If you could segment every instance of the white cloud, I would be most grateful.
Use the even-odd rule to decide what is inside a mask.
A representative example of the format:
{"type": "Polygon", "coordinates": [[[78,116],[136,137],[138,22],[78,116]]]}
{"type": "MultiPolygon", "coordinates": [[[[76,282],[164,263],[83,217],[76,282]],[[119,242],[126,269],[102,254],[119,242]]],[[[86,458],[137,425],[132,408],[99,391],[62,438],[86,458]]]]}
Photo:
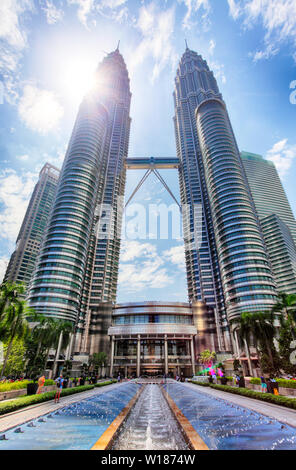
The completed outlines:
{"type": "Polygon", "coordinates": [[[241,15],[241,7],[240,3],[237,3],[236,0],[228,0],[228,2],[230,14],[235,20],[241,15]]]}
{"type": "Polygon", "coordinates": [[[45,134],[55,128],[63,115],[63,109],[53,92],[40,89],[32,85],[27,85],[24,87],[23,94],[18,105],[18,111],[20,117],[27,127],[42,134],[45,134]]]}
{"type": "Polygon", "coordinates": [[[23,173],[19,176],[14,169],[8,169],[0,172],[0,203],[1,207],[0,218],[0,234],[2,238],[11,242],[15,241],[28,205],[29,200],[38,177],[38,175],[30,172],[23,173]]]}
{"type": "Polygon", "coordinates": [[[95,4],[94,0],[68,0],[68,4],[73,5],[77,5],[78,7],[77,16],[81,23],[87,28],[88,28],[87,22],[89,14],[91,13],[93,9],[95,4]]]}
{"type": "Polygon", "coordinates": [[[239,18],[243,19],[243,24],[244,28],[252,29],[259,21],[265,30],[264,43],[264,49],[252,53],[254,60],[268,59],[274,55],[279,51],[279,46],[284,43],[291,43],[293,48],[292,54],[295,54],[296,44],[296,4],[295,0],[249,0],[245,1],[239,0],[228,0],[230,15],[236,20],[239,18]]]}
{"type": "Polygon", "coordinates": [[[62,20],[64,13],[62,9],[57,8],[54,4],[52,0],[45,0],[45,3],[41,6],[44,11],[45,11],[47,22],[49,24],[54,24],[62,20]]]}
{"type": "Polygon", "coordinates": [[[155,256],[156,254],[156,247],[153,245],[149,243],[141,243],[137,241],[126,241],[122,244],[121,251],[120,260],[123,262],[130,261],[141,256],[155,256]]]}
{"type": "Polygon", "coordinates": [[[296,145],[288,144],[288,139],[284,139],[274,144],[274,146],[267,152],[266,157],[267,159],[272,161],[275,165],[278,171],[281,178],[285,177],[285,176],[291,167],[293,163],[294,159],[296,159],[296,145]]]}
{"type": "Polygon", "coordinates": [[[4,98],[9,104],[14,104],[18,97],[17,85],[19,80],[18,73],[19,64],[23,54],[24,49],[28,46],[28,34],[25,25],[25,21],[27,18],[27,12],[34,12],[34,5],[32,0],[0,0],[0,7],[0,72],[2,76],[2,80],[4,85],[4,98]]]}
{"type": "Polygon", "coordinates": [[[173,46],[172,41],[174,31],[175,19],[175,5],[165,10],[160,10],[155,3],[151,3],[147,6],[143,5],[140,9],[139,16],[136,25],[136,27],[142,35],[142,39],[140,43],[133,52],[130,65],[129,67],[131,71],[140,64],[148,57],[152,57],[155,62],[152,72],[151,80],[154,81],[168,64],[175,66],[178,58],[173,46]]]}
{"type": "Polygon", "coordinates": [[[212,55],[213,55],[216,45],[216,43],[212,38],[209,43],[209,54],[212,55]]]}
{"type": "Polygon", "coordinates": [[[226,77],[224,71],[224,64],[219,64],[218,62],[210,60],[208,60],[208,64],[210,68],[213,72],[215,76],[216,80],[221,79],[221,80],[223,84],[226,83],[226,77]]]}
{"type": "Polygon", "coordinates": [[[20,50],[24,48],[27,44],[27,36],[25,30],[21,27],[20,20],[21,15],[27,10],[33,10],[33,3],[29,0],[1,0],[0,5],[0,37],[6,41],[9,45],[14,47],[20,50]]]}
{"type": "Polygon", "coordinates": [[[109,8],[114,9],[112,8],[117,8],[125,4],[126,4],[127,0],[101,0],[100,2],[100,6],[105,8],[109,8]]]}
{"type": "Polygon", "coordinates": [[[127,293],[137,292],[146,289],[153,288],[158,289],[163,288],[173,283],[173,278],[169,276],[164,260],[157,252],[156,246],[148,243],[144,243],[142,244],[138,242],[127,241],[123,244],[120,259],[119,283],[122,289],[127,293]],[[132,263],[126,263],[126,261],[132,261],[132,263]]]}
{"type": "Polygon", "coordinates": [[[177,266],[180,270],[185,271],[185,257],[184,246],[182,245],[177,245],[163,252],[164,257],[169,261],[177,266]]]}
{"type": "Polygon", "coordinates": [[[183,20],[183,29],[190,29],[197,24],[194,20],[195,15],[201,11],[203,11],[200,16],[202,22],[203,30],[207,30],[209,26],[209,15],[211,8],[209,0],[179,0],[179,3],[184,3],[187,9],[185,16],[183,20]]]}
{"type": "Polygon", "coordinates": [[[17,156],[16,158],[21,161],[27,161],[29,159],[29,155],[25,154],[23,155],[17,156]]]}
{"type": "Polygon", "coordinates": [[[9,258],[8,257],[4,255],[5,256],[0,257],[0,284],[2,281],[4,276],[9,262],[9,258]]]}

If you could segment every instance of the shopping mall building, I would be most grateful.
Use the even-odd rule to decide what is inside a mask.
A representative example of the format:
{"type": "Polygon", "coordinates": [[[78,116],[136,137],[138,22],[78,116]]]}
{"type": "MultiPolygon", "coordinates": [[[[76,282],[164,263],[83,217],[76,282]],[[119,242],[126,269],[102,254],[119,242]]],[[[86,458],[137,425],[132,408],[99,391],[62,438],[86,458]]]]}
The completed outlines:
{"type": "Polygon", "coordinates": [[[214,341],[216,331],[213,317],[205,308],[203,304],[196,302],[194,304],[166,302],[141,302],[137,303],[116,304],[113,309],[112,326],[107,330],[111,340],[110,376],[119,373],[123,376],[154,376],[166,374],[190,376],[195,373],[195,365],[197,360],[195,351],[200,350],[200,346],[213,348],[214,344],[209,343],[209,339],[214,341]]]}

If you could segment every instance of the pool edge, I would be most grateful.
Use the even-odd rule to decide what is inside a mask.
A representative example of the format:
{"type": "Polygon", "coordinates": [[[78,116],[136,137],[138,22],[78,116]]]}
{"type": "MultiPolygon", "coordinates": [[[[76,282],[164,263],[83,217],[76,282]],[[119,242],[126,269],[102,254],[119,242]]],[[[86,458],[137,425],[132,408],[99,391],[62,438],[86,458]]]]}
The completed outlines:
{"type": "Polygon", "coordinates": [[[166,390],[161,386],[162,393],[168,404],[175,418],[179,425],[187,443],[190,446],[191,450],[196,450],[209,451],[209,448],[200,436],[193,427],[189,420],[187,419],[166,390]]]}
{"type": "Polygon", "coordinates": [[[135,404],[139,398],[144,388],[142,385],[141,387],[129,402],[122,410],[113,421],[96,442],[89,450],[94,450],[98,451],[103,450],[110,450],[110,449],[122,426],[126,420],[132,408],[135,404]]]}

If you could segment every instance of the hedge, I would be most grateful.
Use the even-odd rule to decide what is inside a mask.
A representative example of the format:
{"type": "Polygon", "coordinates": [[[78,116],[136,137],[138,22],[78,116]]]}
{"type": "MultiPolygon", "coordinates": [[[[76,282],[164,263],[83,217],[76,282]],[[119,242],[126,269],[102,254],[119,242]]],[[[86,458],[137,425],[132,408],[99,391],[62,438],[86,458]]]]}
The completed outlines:
{"type": "Polygon", "coordinates": [[[280,396],[275,395],[268,393],[264,393],[255,391],[245,388],[238,388],[225,385],[209,384],[211,388],[231,393],[261,400],[267,402],[282,406],[289,408],[296,409],[296,399],[280,396]]]}
{"type": "MultiPolygon", "coordinates": [[[[296,389],[296,380],[282,379],[276,379],[276,380],[280,387],[284,387],[289,388],[296,389]]],[[[260,385],[261,383],[261,382],[260,378],[252,378],[250,381],[251,384],[260,385]]]]}
{"type": "Polygon", "coordinates": [[[118,381],[116,380],[108,380],[110,381],[96,383],[94,386],[96,387],[100,387],[106,385],[113,384],[111,383],[115,383],[118,381]]]}
{"type": "MultiPolygon", "coordinates": [[[[10,382],[0,383],[0,393],[9,391],[16,390],[24,389],[26,388],[28,383],[32,383],[32,381],[30,380],[21,380],[23,381],[19,381],[8,383],[10,382]]],[[[44,385],[46,386],[55,384],[54,380],[46,379],[44,385]]]]}
{"type": "Polygon", "coordinates": [[[208,387],[210,385],[209,382],[205,382],[191,381],[191,383],[201,386],[208,387]]]}
{"type": "MultiPolygon", "coordinates": [[[[6,414],[28,406],[40,403],[54,399],[56,391],[52,391],[36,395],[24,396],[8,402],[2,403],[0,401],[0,415],[6,414]]],[[[93,385],[87,385],[69,388],[61,390],[61,397],[62,397],[89,390],[93,389],[97,386],[102,386],[111,384],[114,381],[108,381],[93,385]]]]}

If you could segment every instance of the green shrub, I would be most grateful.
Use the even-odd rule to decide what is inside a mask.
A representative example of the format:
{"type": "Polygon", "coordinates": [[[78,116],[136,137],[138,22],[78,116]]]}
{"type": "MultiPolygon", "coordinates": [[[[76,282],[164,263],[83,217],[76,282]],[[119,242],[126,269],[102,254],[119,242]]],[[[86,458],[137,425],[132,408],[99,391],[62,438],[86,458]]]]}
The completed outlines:
{"type": "Polygon", "coordinates": [[[31,381],[27,380],[24,380],[24,381],[9,383],[1,383],[0,386],[0,393],[14,390],[18,390],[26,388],[28,383],[31,381]]]}
{"type": "Polygon", "coordinates": [[[198,385],[208,387],[210,384],[208,382],[204,382],[192,381],[192,383],[198,385]]]}
{"type": "MultiPolygon", "coordinates": [[[[0,415],[6,414],[28,406],[47,401],[55,398],[56,391],[51,391],[36,395],[24,396],[17,398],[8,402],[0,403],[0,415]]],[[[93,389],[96,387],[100,387],[111,384],[117,382],[116,380],[108,380],[110,381],[101,382],[95,385],[87,385],[68,388],[61,391],[61,397],[62,397],[89,390],[93,389]]],[[[53,379],[49,381],[54,383],[53,379]]]]}
{"type": "MultiPolygon", "coordinates": [[[[284,387],[289,388],[296,389],[296,380],[280,379],[281,378],[277,379],[276,380],[280,387],[284,387]]],[[[261,382],[260,378],[252,378],[250,381],[251,384],[260,385],[261,383],[261,382]]]]}
{"type": "MultiPolygon", "coordinates": [[[[56,391],[52,391],[36,395],[24,396],[8,402],[0,403],[0,415],[6,414],[28,406],[47,401],[55,398],[56,391]]],[[[61,393],[61,397],[93,389],[95,387],[92,385],[86,385],[84,386],[75,387],[67,389],[62,389],[61,393]]]]}
{"type": "MultiPolygon", "coordinates": [[[[23,381],[8,383],[1,383],[0,386],[0,393],[2,392],[6,392],[14,390],[18,390],[25,389],[27,386],[27,384],[33,382],[30,380],[23,380],[23,381]]],[[[45,380],[45,386],[54,385],[55,383],[55,381],[50,379],[46,379],[48,380],[45,380]]]]}
{"type": "Polygon", "coordinates": [[[235,394],[257,399],[289,408],[296,409],[296,399],[280,396],[275,395],[268,393],[263,393],[252,390],[245,388],[238,388],[225,385],[210,384],[210,387],[219,390],[235,394]]]}
{"type": "MultiPolygon", "coordinates": [[[[225,377],[228,382],[232,382],[233,381],[233,377],[228,376],[226,377],[225,377]]],[[[221,380],[222,377],[218,376],[220,377],[217,377],[217,380],[221,380]]]]}
{"type": "Polygon", "coordinates": [[[95,387],[99,387],[111,384],[117,382],[117,380],[108,380],[110,381],[100,382],[96,384],[95,383],[95,387]]]}

